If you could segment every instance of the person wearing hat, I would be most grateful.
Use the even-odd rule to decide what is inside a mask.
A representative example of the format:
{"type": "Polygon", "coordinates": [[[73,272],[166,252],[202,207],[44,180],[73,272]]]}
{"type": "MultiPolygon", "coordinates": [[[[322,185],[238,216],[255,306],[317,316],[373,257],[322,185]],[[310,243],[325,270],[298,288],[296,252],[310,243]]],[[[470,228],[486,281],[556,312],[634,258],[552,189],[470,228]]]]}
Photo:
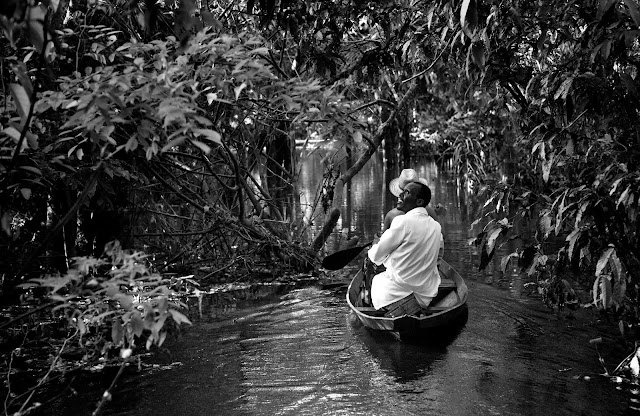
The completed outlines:
{"type": "Polygon", "coordinates": [[[402,191],[399,196],[397,208],[405,214],[394,218],[389,228],[383,232],[379,239],[374,239],[374,244],[368,251],[368,259],[376,265],[384,265],[386,270],[373,276],[370,289],[371,302],[376,309],[381,309],[413,293],[420,306],[427,307],[436,294],[441,280],[437,265],[443,255],[444,243],[441,225],[428,213],[426,208],[431,200],[431,191],[425,181],[419,180],[403,182],[402,191]]]}
{"type": "MultiPolygon", "coordinates": [[[[404,186],[410,182],[417,181],[429,186],[427,180],[418,176],[417,172],[413,169],[403,169],[399,177],[391,180],[389,184],[389,190],[394,196],[398,198],[404,189],[404,186]]],[[[384,219],[382,233],[390,227],[392,220],[397,216],[405,213],[396,207],[395,207],[386,214],[384,219]]],[[[439,222],[439,217],[436,211],[445,209],[438,204],[435,210],[431,205],[427,205],[426,209],[429,215],[439,222]]]]}

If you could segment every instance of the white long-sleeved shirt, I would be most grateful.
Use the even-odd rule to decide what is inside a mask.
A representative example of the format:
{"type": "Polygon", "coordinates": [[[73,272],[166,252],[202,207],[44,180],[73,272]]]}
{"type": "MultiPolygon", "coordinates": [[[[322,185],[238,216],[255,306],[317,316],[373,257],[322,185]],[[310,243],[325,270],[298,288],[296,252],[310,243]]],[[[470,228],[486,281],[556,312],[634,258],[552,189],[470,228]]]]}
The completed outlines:
{"type": "Polygon", "coordinates": [[[443,256],[444,243],[440,224],[429,215],[424,207],[416,207],[405,214],[394,218],[389,229],[383,233],[378,243],[373,245],[368,254],[371,261],[378,265],[384,264],[387,269],[385,273],[388,277],[408,291],[426,296],[433,297],[437,294],[440,278],[437,266],[438,260],[443,256]]]}

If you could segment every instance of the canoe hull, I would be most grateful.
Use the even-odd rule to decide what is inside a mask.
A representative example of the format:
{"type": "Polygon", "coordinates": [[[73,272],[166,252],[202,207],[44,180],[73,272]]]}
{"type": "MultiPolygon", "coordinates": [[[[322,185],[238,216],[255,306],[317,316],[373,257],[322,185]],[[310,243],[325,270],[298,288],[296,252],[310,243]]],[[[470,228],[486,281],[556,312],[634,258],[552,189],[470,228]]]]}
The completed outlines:
{"type": "Polygon", "coordinates": [[[393,318],[381,316],[376,316],[363,312],[364,308],[360,305],[360,292],[364,275],[362,270],[358,272],[349,285],[346,296],[348,305],[365,327],[379,331],[388,331],[401,338],[423,338],[448,329],[458,329],[465,324],[468,316],[467,298],[468,289],[462,277],[446,262],[442,261],[440,271],[442,279],[453,283],[459,301],[447,308],[436,308],[425,316],[418,317],[407,315],[393,318]]]}

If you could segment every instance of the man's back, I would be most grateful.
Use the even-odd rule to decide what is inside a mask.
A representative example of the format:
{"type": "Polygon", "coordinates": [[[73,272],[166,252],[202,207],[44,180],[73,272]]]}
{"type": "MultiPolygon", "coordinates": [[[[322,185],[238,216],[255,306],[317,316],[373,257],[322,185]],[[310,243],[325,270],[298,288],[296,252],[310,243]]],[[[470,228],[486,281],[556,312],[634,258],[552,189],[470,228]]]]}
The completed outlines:
{"type": "Polygon", "coordinates": [[[439,276],[437,270],[437,263],[442,242],[441,225],[429,215],[424,208],[420,207],[412,210],[406,214],[395,218],[389,230],[385,232],[377,245],[372,248],[369,256],[374,263],[378,264],[382,261],[393,280],[410,290],[419,291],[428,296],[435,296],[439,282],[439,276]]]}

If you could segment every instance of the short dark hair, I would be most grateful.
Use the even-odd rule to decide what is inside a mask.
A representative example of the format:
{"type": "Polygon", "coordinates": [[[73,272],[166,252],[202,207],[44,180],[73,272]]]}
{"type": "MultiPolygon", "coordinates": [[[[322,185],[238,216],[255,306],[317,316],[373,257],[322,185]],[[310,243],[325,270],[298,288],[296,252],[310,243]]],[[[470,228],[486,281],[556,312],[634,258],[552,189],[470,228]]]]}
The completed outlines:
{"type": "Polygon", "coordinates": [[[422,206],[426,207],[430,202],[431,198],[431,191],[429,187],[425,184],[421,182],[416,181],[412,183],[419,185],[419,190],[416,196],[416,199],[423,199],[424,201],[424,205],[422,206]]]}

